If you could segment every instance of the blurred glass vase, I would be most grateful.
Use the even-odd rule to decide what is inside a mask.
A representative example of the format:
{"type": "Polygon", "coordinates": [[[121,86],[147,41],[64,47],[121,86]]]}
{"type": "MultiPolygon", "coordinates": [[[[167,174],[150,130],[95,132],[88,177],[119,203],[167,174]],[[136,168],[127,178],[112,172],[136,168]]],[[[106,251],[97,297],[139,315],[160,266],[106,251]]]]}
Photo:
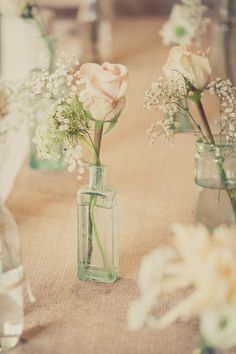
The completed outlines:
{"type": "Polygon", "coordinates": [[[213,43],[211,49],[211,55],[213,67],[214,76],[222,78],[229,78],[234,85],[236,85],[236,63],[235,59],[236,51],[236,43],[235,39],[236,33],[236,2],[233,0],[221,0],[215,5],[219,7],[218,8],[217,15],[213,24],[212,29],[213,33],[212,34],[213,43]]]}
{"type": "Polygon", "coordinates": [[[20,237],[14,219],[6,208],[1,203],[0,208],[0,352],[13,348],[18,342],[23,331],[23,322],[24,318],[23,305],[23,270],[20,257],[20,237]]]}
{"type": "Polygon", "coordinates": [[[88,62],[95,62],[100,63],[110,58],[112,49],[112,31],[111,27],[112,11],[112,4],[110,0],[79,0],[79,7],[77,19],[78,25],[79,38],[80,46],[80,55],[79,55],[81,63],[88,62]]]}
{"type": "Polygon", "coordinates": [[[0,58],[1,68],[1,75],[3,79],[12,80],[23,79],[28,76],[31,71],[36,68],[42,67],[42,63],[45,62],[45,44],[39,31],[35,24],[34,20],[7,16],[2,16],[1,19],[1,34],[0,32],[1,42],[0,58]]]}
{"type": "Polygon", "coordinates": [[[196,222],[205,224],[211,231],[218,226],[223,224],[232,227],[236,226],[236,152],[236,143],[228,143],[225,137],[217,137],[215,145],[210,145],[198,140],[196,145],[195,166],[196,199],[195,217],[196,222]]]}
{"type": "Polygon", "coordinates": [[[118,253],[118,246],[117,207],[117,203],[118,195],[116,190],[106,185],[105,176],[106,178],[106,167],[102,166],[90,165],[89,170],[90,181],[89,185],[82,188],[78,193],[78,278],[82,280],[94,280],[99,282],[110,283],[114,282],[118,277],[119,258],[118,253]]]}

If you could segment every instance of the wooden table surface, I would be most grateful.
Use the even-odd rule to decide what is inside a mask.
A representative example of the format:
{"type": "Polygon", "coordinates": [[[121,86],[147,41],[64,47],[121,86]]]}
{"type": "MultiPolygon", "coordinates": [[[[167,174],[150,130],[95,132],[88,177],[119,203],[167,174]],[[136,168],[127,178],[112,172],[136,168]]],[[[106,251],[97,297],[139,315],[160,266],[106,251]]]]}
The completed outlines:
{"type": "MultiPolygon", "coordinates": [[[[25,271],[37,301],[31,305],[25,297],[25,329],[20,345],[10,353],[14,354],[172,354],[176,353],[190,354],[198,342],[196,323],[186,324],[179,322],[161,333],[147,328],[138,332],[130,332],[127,327],[127,311],[129,303],[138,296],[136,278],[142,257],[155,247],[171,242],[171,226],[173,222],[191,222],[194,199],[193,170],[194,138],[190,136],[183,136],[176,138],[174,147],[160,141],[154,146],[149,146],[146,136],[146,131],[152,122],[161,114],[157,111],[143,112],[142,107],[144,92],[151,82],[159,77],[161,69],[167,57],[168,49],[161,44],[158,32],[160,25],[159,19],[120,20],[114,23],[114,45],[115,61],[125,64],[129,70],[130,79],[126,107],[116,128],[104,141],[102,152],[103,162],[108,165],[108,179],[110,184],[119,190],[120,198],[120,251],[121,279],[111,285],[77,281],[76,273],[76,192],[87,180],[87,175],[82,182],[78,182],[75,176],[66,172],[55,173],[34,171],[29,168],[27,162],[23,166],[7,204],[19,225],[23,241],[23,260],[25,271]]],[[[174,299],[169,298],[165,305],[173,304],[174,299]]]]}

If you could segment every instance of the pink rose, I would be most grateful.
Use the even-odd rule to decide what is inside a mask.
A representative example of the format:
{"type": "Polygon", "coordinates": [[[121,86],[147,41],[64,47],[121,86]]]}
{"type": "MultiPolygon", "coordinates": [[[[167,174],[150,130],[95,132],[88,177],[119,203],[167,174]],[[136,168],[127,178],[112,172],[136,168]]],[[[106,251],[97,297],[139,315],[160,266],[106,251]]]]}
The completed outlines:
{"type": "Polygon", "coordinates": [[[197,89],[203,90],[209,83],[212,70],[210,66],[208,57],[208,53],[201,50],[195,50],[190,47],[185,47],[177,46],[170,49],[169,56],[167,62],[163,68],[164,73],[169,80],[173,79],[177,75],[175,74],[181,73],[185,78],[189,80],[192,85],[197,89]]]}
{"type": "Polygon", "coordinates": [[[93,63],[88,63],[81,66],[80,71],[81,77],[85,79],[85,89],[88,98],[84,102],[85,109],[89,111],[93,118],[97,120],[110,120],[120,111],[125,107],[125,93],[127,89],[128,79],[128,72],[126,67],[120,64],[111,64],[106,62],[101,65],[93,63]]]}

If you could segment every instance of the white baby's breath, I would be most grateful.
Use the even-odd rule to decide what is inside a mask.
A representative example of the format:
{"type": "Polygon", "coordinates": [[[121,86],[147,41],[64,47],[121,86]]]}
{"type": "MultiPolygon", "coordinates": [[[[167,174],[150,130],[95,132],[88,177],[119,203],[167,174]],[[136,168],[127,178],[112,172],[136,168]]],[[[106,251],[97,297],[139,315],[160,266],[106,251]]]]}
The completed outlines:
{"type": "Polygon", "coordinates": [[[208,91],[218,97],[220,104],[220,115],[218,120],[219,130],[218,135],[225,136],[229,142],[234,141],[236,137],[236,98],[235,89],[229,79],[218,79],[212,82],[210,81],[211,69],[208,57],[209,50],[196,50],[191,47],[177,47],[171,49],[166,63],[163,68],[166,79],[160,77],[158,81],[151,84],[151,88],[146,90],[144,98],[144,109],[147,110],[154,108],[161,110],[164,114],[164,119],[153,123],[147,131],[148,138],[151,144],[154,144],[158,137],[162,137],[165,141],[169,140],[177,133],[186,131],[191,132],[200,140],[209,143],[213,143],[214,139],[201,99],[204,94],[208,91]],[[195,103],[200,114],[200,118],[192,108],[190,102],[192,101],[195,103]],[[180,127],[186,119],[185,127],[180,127]]]}
{"type": "Polygon", "coordinates": [[[59,160],[65,153],[65,160],[68,164],[68,170],[72,172],[76,170],[79,172],[79,176],[83,173],[82,150],[79,140],[84,138],[90,129],[89,116],[83,108],[83,104],[80,100],[80,93],[84,88],[84,80],[80,78],[79,69],[79,62],[75,56],[70,57],[63,53],[59,58],[56,65],[56,69],[53,73],[43,70],[34,72],[32,78],[25,82],[25,90],[32,93],[34,102],[37,102],[37,96],[40,102],[48,102],[48,107],[44,113],[44,120],[38,121],[35,141],[39,157],[43,159],[48,159],[59,160]]]}
{"type": "Polygon", "coordinates": [[[65,157],[65,161],[67,162],[68,166],[68,170],[69,172],[73,172],[77,169],[79,173],[78,178],[81,179],[81,178],[84,173],[84,163],[82,160],[83,155],[82,152],[82,148],[79,144],[74,146],[69,144],[67,148],[65,148],[66,152],[65,157]]]}
{"type": "Polygon", "coordinates": [[[184,104],[185,98],[187,94],[187,87],[183,77],[180,75],[173,80],[168,81],[161,78],[156,82],[152,83],[151,88],[145,92],[144,105],[144,110],[149,110],[153,107],[160,109],[165,115],[164,119],[160,122],[156,122],[151,125],[147,132],[150,143],[153,144],[158,136],[162,136],[164,140],[168,140],[175,134],[179,127],[179,123],[175,119],[175,115],[180,108],[184,108],[184,104]]]}
{"type": "Polygon", "coordinates": [[[229,140],[233,138],[234,140],[236,137],[236,96],[235,89],[229,79],[222,79],[218,78],[214,81],[209,84],[209,90],[212,95],[216,95],[220,101],[220,117],[218,123],[220,126],[221,134],[225,134],[229,140]]]}
{"type": "Polygon", "coordinates": [[[42,70],[34,72],[32,78],[26,83],[26,87],[30,89],[35,96],[39,95],[46,98],[55,99],[63,98],[69,96],[75,96],[76,92],[80,93],[82,82],[80,79],[79,72],[79,62],[75,56],[70,57],[63,53],[62,53],[56,64],[56,70],[51,74],[47,71],[42,70]]]}

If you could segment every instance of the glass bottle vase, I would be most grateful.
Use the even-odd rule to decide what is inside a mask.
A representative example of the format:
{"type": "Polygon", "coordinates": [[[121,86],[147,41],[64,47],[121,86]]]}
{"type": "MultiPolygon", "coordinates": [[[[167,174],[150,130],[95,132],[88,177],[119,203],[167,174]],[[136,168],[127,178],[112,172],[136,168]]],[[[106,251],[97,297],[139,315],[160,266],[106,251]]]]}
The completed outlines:
{"type": "Polygon", "coordinates": [[[118,249],[118,238],[117,215],[117,203],[118,195],[117,191],[106,184],[106,166],[89,165],[89,185],[79,190],[77,198],[78,208],[78,278],[81,280],[92,280],[107,283],[113,283],[118,277],[119,260],[118,249]]]}
{"type": "Polygon", "coordinates": [[[206,225],[210,230],[214,230],[218,226],[223,224],[230,227],[235,227],[236,219],[236,142],[234,143],[227,142],[226,137],[215,137],[215,145],[211,145],[198,140],[196,144],[195,165],[196,202],[195,213],[195,221],[206,225]]]}
{"type": "Polygon", "coordinates": [[[236,31],[236,2],[233,0],[219,0],[217,4],[213,6],[217,8],[216,9],[215,21],[213,21],[212,28],[212,35],[211,54],[210,52],[212,66],[213,68],[214,77],[219,77],[223,79],[230,79],[234,86],[236,83],[236,64],[235,60],[236,50],[236,43],[235,39],[236,31]]]}
{"type": "Polygon", "coordinates": [[[17,344],[23,331],[23,322],[24,318],[23,305],[23,270],[20,257],[20,237],[14,219],[6,208],[0,203],[0,352],[9,350],[17,344]]]}
{"type": "Polygon", "coordinates": [[[112,30],[111,21],[113,16],[113,12],[112,3],[110,0],[79,0],[78,13],[77,20],[78,24],[78,28],[80,47],[80,53],[79,58],[81,63],[88,62],[94,62],[101,63],[107,60],[111,57],[112,47],[112,30]]]}

